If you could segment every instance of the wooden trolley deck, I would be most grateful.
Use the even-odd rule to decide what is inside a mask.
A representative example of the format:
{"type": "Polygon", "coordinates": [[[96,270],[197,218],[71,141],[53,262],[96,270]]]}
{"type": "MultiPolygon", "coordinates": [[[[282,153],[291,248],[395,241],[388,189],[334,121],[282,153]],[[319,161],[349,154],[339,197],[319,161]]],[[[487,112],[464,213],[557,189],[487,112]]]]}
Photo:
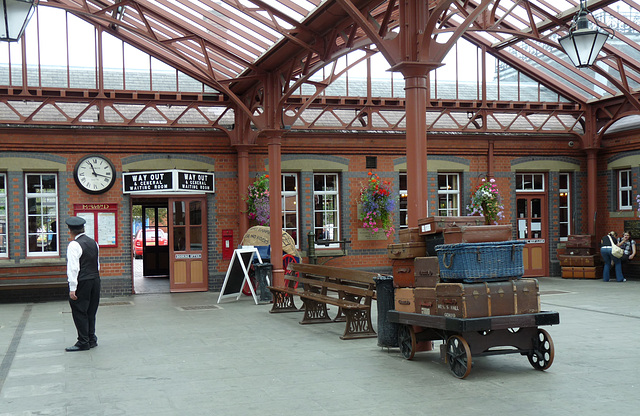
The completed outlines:
{"type": "Polygon", "coordinates": [[[388,321],[399,324],[399,346],[405,359],[412,359],[415,353],[422,350],[434,340],[441,340],[445,342],[445,348],[441,350],[441,355],[449,365],[451,371],[457,378],[466,378],[471,371],[472,357],[477,356],[516,353],[527,356],[531,365],[537,370],[545,370],[551,366],[554,356],[553,342],[549,334],[538,326],[559,324],[559,316],[557,312],[545,311],[540,313],[473,318],[460,318],[400,312],[392,310],[388,312],[388,321]]]}

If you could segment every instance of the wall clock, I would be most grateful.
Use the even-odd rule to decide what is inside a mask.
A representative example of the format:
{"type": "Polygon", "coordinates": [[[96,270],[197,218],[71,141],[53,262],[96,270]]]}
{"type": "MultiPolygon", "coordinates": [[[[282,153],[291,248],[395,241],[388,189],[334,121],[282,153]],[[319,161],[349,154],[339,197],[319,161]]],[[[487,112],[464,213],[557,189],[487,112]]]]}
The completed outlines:
{"type": "Polygon", "coordinates": [[[88,155],[81,159],[74,168],[74,178],[80,189],[87,193],[94,194],[98,194],[106,192],[112,187],[115,182],[115,168],[109,159],[99,155],[88,155]]]}

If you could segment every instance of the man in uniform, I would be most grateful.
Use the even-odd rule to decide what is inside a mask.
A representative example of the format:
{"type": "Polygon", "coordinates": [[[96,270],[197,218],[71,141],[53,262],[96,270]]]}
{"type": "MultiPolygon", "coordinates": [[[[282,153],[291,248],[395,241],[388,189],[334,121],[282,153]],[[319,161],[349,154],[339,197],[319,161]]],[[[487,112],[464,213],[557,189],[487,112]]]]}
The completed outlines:
{"type": "Polygon", "coordinates": [[[65,349],[67,352],[84,351],[97,346],[97,338],[95,334],[95,320],[100,298],[99,248],[96,242],[84,233],[84,225],[86,221],[82,218],[73,216],[65,220],[73,239],[69,244],[67,250],[67,273],[69,288],[70,305],[78,336],[76,344],[65,349]]]}

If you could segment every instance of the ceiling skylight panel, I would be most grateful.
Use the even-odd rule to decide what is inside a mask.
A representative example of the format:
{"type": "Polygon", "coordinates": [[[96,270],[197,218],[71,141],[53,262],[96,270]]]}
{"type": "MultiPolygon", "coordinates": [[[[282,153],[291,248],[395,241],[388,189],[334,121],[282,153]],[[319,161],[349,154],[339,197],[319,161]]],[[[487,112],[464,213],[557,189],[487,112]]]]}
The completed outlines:
{"type": "MultiPolygon", "coordinates": [[[[239,9],[226,3],[215,2],[213,6],[217,10],[222,9],[221,13],[228,17],[235,26],[252,27],[249,33],[258,38],[264,39],[265,43],[269,45],[266,49],[272,44],[281,38],[281,34],[271,26],[271,22],[269,18],[266,23],[255,17],[255,12],[256,6],[251,6],[252,10],[239,9]]],[[[210,0],[204,0],[208,2],[210,0]]]]}

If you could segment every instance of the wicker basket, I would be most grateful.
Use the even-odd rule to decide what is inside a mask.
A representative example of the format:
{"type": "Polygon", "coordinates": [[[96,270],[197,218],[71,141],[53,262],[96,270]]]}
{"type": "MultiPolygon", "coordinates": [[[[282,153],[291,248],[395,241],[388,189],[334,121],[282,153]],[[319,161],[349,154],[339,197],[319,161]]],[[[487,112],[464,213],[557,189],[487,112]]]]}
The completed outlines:
{"type": "Polygon", "coordinates": [[[500,281],[520,278],[524,273],[523,258],[522,254],[525,242],[517,240],[510,241],[483,243],[467,243],[439,245],[435,247],[439,263],[441,280],[447,282],[465,282],[500,281]]]}

